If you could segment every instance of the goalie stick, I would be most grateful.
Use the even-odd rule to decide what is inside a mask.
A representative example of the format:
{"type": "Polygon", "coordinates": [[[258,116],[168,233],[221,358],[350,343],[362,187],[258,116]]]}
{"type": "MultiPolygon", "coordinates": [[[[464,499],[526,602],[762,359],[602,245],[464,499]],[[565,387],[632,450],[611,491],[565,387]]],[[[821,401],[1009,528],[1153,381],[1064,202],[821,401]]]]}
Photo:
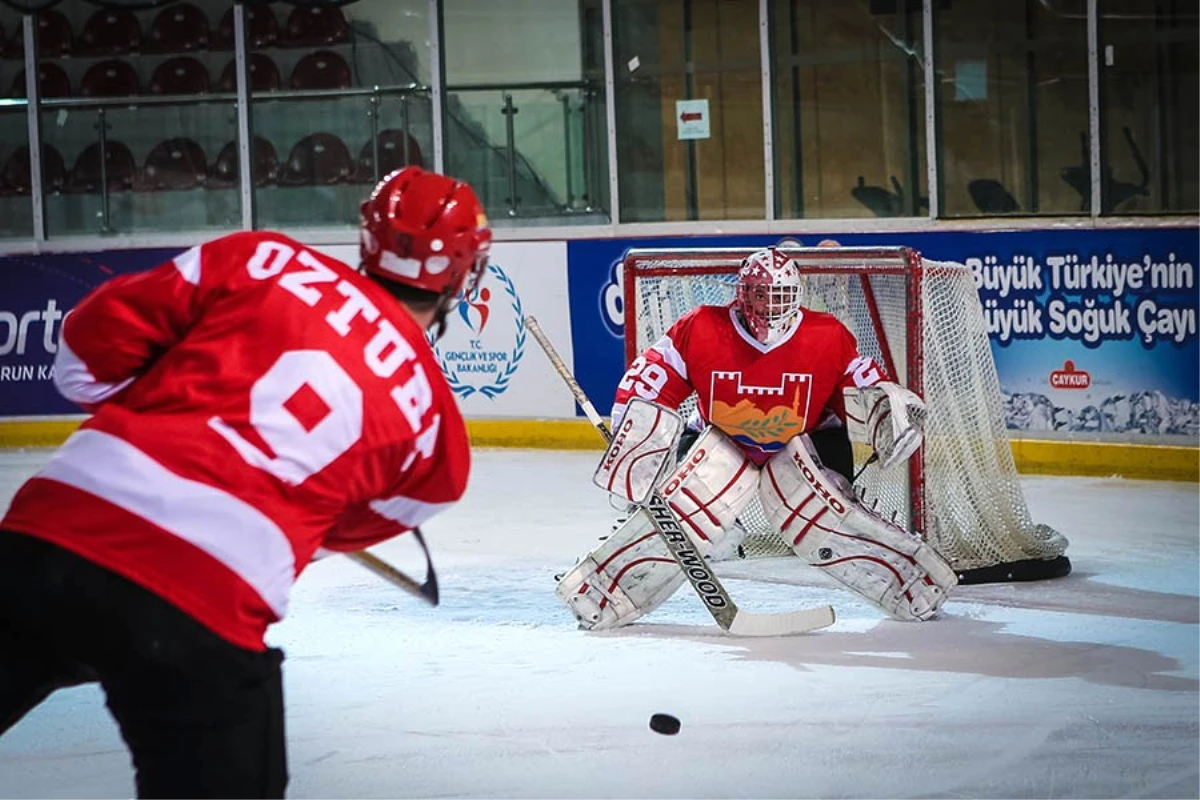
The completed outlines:
{"type": "MultiPolygon", "coordinates": [[[[658,491],[653,491],[641,507],[645,509],[654,527],[715,622],[726,632],[740,636],[773,636],[799,634],[827,627],[835,621],[834,609],[830,606],[776,614],[753,614],[740,609],[684,531],[669,506],[658,491]]],[[[524,319],[525,326],[535,338],[589,420],[607,443],[613,438],[610,430],[534,318],[530,315],[524,319]]]]}

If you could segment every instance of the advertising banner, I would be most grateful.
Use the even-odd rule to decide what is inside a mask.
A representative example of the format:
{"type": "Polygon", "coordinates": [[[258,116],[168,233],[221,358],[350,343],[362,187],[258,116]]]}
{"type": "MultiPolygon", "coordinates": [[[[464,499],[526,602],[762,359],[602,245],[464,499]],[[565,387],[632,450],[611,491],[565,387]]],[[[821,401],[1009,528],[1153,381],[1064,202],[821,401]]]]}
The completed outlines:
{"type": "MultiPolygon", "coordinates": [[[[928,259],[962,262],[972,269],[992,343],[1010,430],[1050,436],[1093,435],[1102,440],[1196,444],[1200,430],[1200,351],[1198,347],[1196,266],[1200,261],[1200,237],[1195,227],[979,232],[962,231],[862,234],[806,234],[788,239],[808,246],[832,238],[844,245],[904,245],[916,248],[928,259]]],[[[588,352],[588,359],[576,365],[578,379],[602,413],[607,411],[624,366],[622,256],[629,247],[754,247],[777,243],[780,237],[730,236],[578,241],[568,244],[573,339],[577,352],[588,352]]]]}
{"type": "MultiPolygon", "coordinates": [[[[443,370],[467,418],[570,418],[574,413],[574,399],[525,329],[524,316],[533,314],[569,364],[572,356],[567,297],[566,243],[552,242],[501,242],[493,245],[487,273],[474,295],[462,298],[449,315],[446,334],[434,347],[443,370]]],[[[165,250],[129,250],[0,258],[0,417],[71,415],[82,411],[59,395],[52,382],[54,357],[63,317],[93,288],[112,276],[144,270],[173,258],[181,249],[165,250]]],[[[347,263],[357,263],[357,246],[329,246],[315,248],[347,263]]]]}
{"type": "Polygon", "coordinates": [[[0,257],[0,417],[81,414],[80,408],[60,397],[52,382],[54,359],[63,318],[89,291],[113,276],[142,271],[173,258],[181,249],[109,250],[102,253],[74,253],[0,257]]]}

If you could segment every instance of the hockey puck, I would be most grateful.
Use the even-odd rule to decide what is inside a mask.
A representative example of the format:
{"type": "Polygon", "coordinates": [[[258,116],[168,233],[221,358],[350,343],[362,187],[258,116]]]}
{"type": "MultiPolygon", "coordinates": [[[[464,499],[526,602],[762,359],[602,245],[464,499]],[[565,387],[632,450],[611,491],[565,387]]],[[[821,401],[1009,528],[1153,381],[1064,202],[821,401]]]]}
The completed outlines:
{"type": "Polygon", "coordinates": [[[679,719],[671,715],[663,713],[655,713],[650,717],[649,726],[655,732],[665,735],[675,735],[680,731],[681,724],[679,719]]]}

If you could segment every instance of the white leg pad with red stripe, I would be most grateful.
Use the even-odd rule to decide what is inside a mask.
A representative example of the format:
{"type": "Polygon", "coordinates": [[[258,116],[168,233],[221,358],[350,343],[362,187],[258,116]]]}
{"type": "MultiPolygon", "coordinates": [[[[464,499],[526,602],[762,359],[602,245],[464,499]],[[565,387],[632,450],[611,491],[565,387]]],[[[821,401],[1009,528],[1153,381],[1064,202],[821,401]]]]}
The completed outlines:
{"type": "Polygon", "coordinates": [[[760,484],[760,498],[767,517],[797,555],[867,599],[898,620],[923,621],[934,617],[957,582],[956,574],[938,553],[916,536],[869,510],[856,497],[844,477],[823,467],[806,435],[793,438],[784,450],[772,457],[763,468],[760,484]]]}
{"type": "MultiPolygon", "coordinates": [[[[639,508],[623,525],[561,578],[555,591],[585,630],[603,630],[623,626],[650,612],[667,600],[684,583],[685,577],[644,509],[639,508]]],[[[696,441],[685,458],[658,489],[701,554],[716,559],[737,546],[746,533],[735,522],[738,514],[748,505],[758,487],[758,470],[724,434],[710,427],[696,441]]]]}
{"type": "Polygon", "coordinates": [[[593,476],[593,481],[603,489],[635,504],[644,504],[657,484],[666,464],[674,460],[677,446],[683,426],[683,420],[676,412],[639,398],[633,398],[614,428],[611,441],[593,476]]]}
{"type": "Polygon", "coordinates": [[[717,560],[725,559],[745,535],[744,529],[735,525],[737,517],[753,499],[758,488],[759,472],[757,467],[747,459],[743,451],[718,429],[709,426],[694,443],[688,453],[660,487],[660,493],[702,553],[717,560]]]}
{"type": "Polygon", "coordinates": [[[685,577],[644,510],[639,509],[594,551],[586,556],[561,578],[555,590],[557,595],[569,608],[583,629],[604,630],[626,625],[661,605],[683,584],[685,577]]]}

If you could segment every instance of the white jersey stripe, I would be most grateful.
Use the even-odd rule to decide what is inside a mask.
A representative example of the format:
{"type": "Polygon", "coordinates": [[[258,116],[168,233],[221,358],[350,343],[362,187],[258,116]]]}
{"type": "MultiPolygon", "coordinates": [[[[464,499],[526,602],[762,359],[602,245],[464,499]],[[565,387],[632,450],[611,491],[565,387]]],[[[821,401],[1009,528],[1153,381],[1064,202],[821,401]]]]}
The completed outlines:
{"type": "Polygon", "coordinates": [[[372,500],[368,505],[371,510],[385,518],[399,523],[409,528],[416,528],[438,513],[453,505],[452,503],[426,503],[409,497],[397,496],[384,499],[372,500]]]}
{"type": "Polygon", "coordinates": [[[60,337],[55,361],[53,381],[58,391],[67,399],[78,404],[98,404],[118,393],[133,381],[134,376],[118,383],[102,383],[97,381],[83,361],[69,347],[64,337],[60,337]]]}
{"type": "Polygon", "coordinates": [[[73,434],[37,476],[58,481],[97,496],[198,547],[225,565],[256,591],[280,619],[285,615],[291,586],[295,579],[295,556],[287,536],[273,521],[249,504],[214,487],[179,476],[121,438],[100,431],[85,429],[73,434]]]}
{"type": "Polygon", "coordinates": [[[654,349],[661,353],[666,364],[680,376],[685,380],[688,380],[688,370],[687,365],[672,339],[668,336],[664,335],[653,346],[654,349]]]}
{"type": "Polygon", "coordinates": [[[173,262],[181,277],[190,284],[195,286],[199,285],[202,276],[201,263],[201,247],[193,247],[178,255],[173,262]]]}

